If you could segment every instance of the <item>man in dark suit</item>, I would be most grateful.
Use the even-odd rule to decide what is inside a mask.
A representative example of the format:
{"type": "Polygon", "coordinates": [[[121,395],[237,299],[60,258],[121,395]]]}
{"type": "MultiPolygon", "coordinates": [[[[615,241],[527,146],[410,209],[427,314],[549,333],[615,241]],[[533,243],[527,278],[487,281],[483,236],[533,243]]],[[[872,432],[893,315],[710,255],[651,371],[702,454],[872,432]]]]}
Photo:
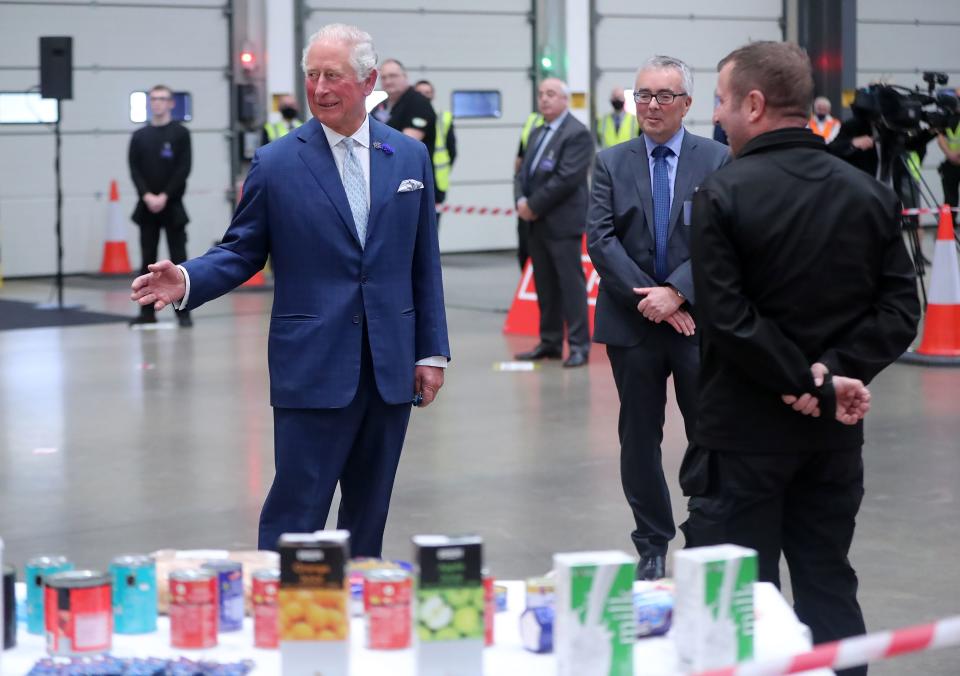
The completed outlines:
{"type": "Polygon", "coordinates": [[[642,580],[664,577],[667,546],[675,534],[670,498],[661,463],[662,428],[665,412],[667,379],[671,375],[689,439],[695,421],[699,354],[692,309],[695,304],[689,257],[690,224],[689,207],[694,192],[703,180],[730,159],[727,146],[685,131],[681,123],[692,102],[693,77],[685,62],[661,55],[648,60],[637,72],[634,95],[642,136],[599,153],[595,167],[588,220],[588,249],[601,279],[595,315],[595,341],[606,345],[621,403],[619,423],[622,485],[637,526],[631,535],[640,557],[637,574],[642,580]]]}
{"type": "Polygon", "coordinates": [[[588,194],[587,177],[595,146],[590,131],[568,112],[569,91],[566,84],[555,78],[543,80],[538,89],[538,108],[545,122],[532,133],[519,171],[515,178],[515,194],[518,216],[529,223],[528,247],[532,262],[540,315],[540,343],[531,350],[515,355],[520,360],[559,359],[562,355],[564,328],[566,324],[569,353],[563,367],[578,367],[587,364],[590,345],[586,287],[581,261],[582,236],[584,232],[588,194]]]}
{"type": "Polygon", "coordinates": [[[414,397],[429,405],[443,384],[443,369],[449,357],[435,216],[432,166],[425,145],[368,117],[363,103],[377,81],[376,56],[370,35],[352,26],[327,25],[311,37],[302,62],[312,119],[291,133],[258,150],[245,183],[243,197],[221,244],[180,267],[164,260],[133,283],[133,299],[160,309],[171,302],[192,309],[231,290],[262,268],[269,254],[274,264],[275,292],[269,339],[271,402],[274,409],[276,476],[261,513],[259,546],[273,550],[281,533],[323,529],[338,481],[342,496],[337,526],[351,531],[351,553],[360,556],[379,556],[394,478],[414,397]]]}
{"type": "MultiPolygon", "coordinates": [[[[898,200],[891,189],[829,154],[822,138],[805,128],[814,86],[810,61],[800,47],[791,43],[757,42],[736,50],[720,62],[715,118],[724,127],[737,160],[707,179],[694,199],[693,273],[702,345],[701,383],[697,426],[681,470],[681,485],[689,499],[689,519],[682,527],[688,546],[733,543],[757,549],[759,579],[778,583],[781,550],[789,566],[795,609],[818,643],[865,632],[856,594],[859,581],[847,557],[863,492],[862,419],[870,405],[865,384],[901,354],[914,338],[920,309],[913,270],[900,232],[898,200]]],[[[866,674],[866,667],[842,673],[866,674]]]]}

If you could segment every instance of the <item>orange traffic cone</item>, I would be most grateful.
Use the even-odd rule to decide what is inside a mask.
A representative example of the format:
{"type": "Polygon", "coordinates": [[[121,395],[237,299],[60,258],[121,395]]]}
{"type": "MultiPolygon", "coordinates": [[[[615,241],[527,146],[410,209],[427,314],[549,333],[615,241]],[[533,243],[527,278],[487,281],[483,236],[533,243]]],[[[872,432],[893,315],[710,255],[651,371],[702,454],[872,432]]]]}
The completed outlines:
{"type": "Polygon", "coordinates": [[[116,180],[112,180],[110,186],[110,192],[108,208],[108,225],[100,274],[131,274],[132,268],[129,259],[125,237],[124,220],[120,211],[118,185],[116,180]]]}
{"type": "Polygon", "coordinates": [[[903,360],[915,363],[950,365],[960,365],[960,266],[954,234],[953,216],[949,205],[942,205],[940,213],[926,312],[921,343],[915,352],[908,352],[903,360]]]}

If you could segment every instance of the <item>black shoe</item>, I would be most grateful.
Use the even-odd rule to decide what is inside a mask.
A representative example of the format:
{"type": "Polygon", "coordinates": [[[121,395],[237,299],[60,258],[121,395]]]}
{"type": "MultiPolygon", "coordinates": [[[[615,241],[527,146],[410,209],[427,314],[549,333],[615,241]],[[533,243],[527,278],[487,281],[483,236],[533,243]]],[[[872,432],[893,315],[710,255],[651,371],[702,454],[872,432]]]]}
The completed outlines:
{"type": "Polygon", "coordinates": [[[523,352],[515,354],[515,359],[525,361],[536,361],[546,359],[561,359],[562,353],[560,349],[547,346],[541,343],[531,350],[527,352],[523,352]]]}
{"type": "Polygon", "coordinates": [[[588,351],[572,351],[563,365],[564,368],[574,368],[584,366],[588,363],[589,353],[588,351]]]}
{"type": "Polygon", "coordinates": [[[178,322],[180,327],[187,328],[192,327],[193,323],[189,311],[184,311],[182,312],[178,312],[177,315],[178,322]]]}
{"type": "Polygon", "coordinates": [[[141,314],[134,318],[127,323],[131,326],[146,324],[153,324],[157,323],[156,315],[145,315],[141,314]]]}
{"type": "Polygon", "coordinates": [[[662,579],[666,576],[665,571],[665,556],[661,555],[641,555],[640,559],[637,565],[635,577],[636,580],[645,580],[650,581],[662,579]]]}

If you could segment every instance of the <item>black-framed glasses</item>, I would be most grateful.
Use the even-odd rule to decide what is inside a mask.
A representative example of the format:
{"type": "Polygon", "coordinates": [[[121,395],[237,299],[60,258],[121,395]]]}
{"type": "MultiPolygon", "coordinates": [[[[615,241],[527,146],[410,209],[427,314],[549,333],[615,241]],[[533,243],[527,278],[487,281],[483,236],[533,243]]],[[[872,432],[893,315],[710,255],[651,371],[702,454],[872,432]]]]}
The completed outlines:
{"type": "Polygon", "coordinates": [[[661,90],[655,93],[648,90],[638,90],[633,93],[633,98],[636,104],[649,104],[655,97],[659,105],[667,105],[672,104],[677,97],[686,96],[687,92],[675,92],[668,90],[661,90]]]}

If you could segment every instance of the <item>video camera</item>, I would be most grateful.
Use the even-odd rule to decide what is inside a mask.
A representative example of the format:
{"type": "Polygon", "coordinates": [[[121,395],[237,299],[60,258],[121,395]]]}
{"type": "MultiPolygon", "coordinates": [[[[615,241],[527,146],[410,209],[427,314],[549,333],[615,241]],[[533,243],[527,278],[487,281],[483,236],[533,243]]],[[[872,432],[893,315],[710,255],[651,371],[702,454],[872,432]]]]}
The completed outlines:
{"type": "Polygon", "coordinates": [[[912,89],[896,85],[873,84],[857,90],[851,108],[855,114],[879,126],[905,136],[911,136],[924,130],[943,132],[950,119],[958,113],[958,99],[954,94],[945,92],[935,93],[936,86],[947,85],[948,77],[947,73],[927,71],[921,76],[927,85],[927,93],[922,92],[919,85],[912,89]]]}

